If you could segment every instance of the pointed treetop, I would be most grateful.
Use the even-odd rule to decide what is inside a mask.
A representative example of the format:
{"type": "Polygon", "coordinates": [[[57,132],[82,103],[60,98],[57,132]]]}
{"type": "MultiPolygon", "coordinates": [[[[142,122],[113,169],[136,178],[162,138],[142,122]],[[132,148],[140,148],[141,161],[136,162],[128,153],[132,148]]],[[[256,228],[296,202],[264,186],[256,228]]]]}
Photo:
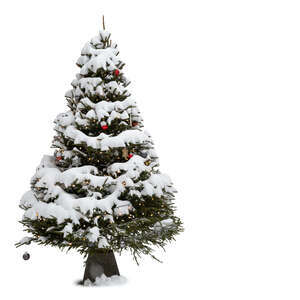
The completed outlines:
{"type": "Polygon", "coordinates": [[[103,30],[105,30],[105,25],[104,14],[102,17],[103,30]]]}

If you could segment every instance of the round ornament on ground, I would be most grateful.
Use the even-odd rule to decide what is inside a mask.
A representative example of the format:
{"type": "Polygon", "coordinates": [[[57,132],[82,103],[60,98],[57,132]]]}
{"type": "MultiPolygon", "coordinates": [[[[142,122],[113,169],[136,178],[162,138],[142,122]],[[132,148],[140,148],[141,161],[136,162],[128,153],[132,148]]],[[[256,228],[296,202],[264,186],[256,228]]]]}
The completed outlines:
{"type": "Polygon", "coordinates": [[[29,260],[30,256],[31,255],[27,252],[26,251],[23,255],[23,259],[25,260],[29,260]]]}

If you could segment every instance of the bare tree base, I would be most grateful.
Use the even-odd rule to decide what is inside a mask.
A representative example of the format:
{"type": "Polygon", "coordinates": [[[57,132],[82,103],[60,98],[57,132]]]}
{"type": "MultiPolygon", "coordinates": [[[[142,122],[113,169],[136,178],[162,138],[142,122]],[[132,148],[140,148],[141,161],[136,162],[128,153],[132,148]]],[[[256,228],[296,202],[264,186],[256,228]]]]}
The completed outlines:
{"type": "Polygon", "coordinates": [[[86,266],[84,274],[83,282],[88,279],[92,282],[95,282],[96,277],[100,277],[104,274],[108,277],[110,277],[114,275],[120,275],[115,257],[113,251],[109,250],[104,250],[100,249],[94,251],[89,254],[86,262],[86,266]]]}

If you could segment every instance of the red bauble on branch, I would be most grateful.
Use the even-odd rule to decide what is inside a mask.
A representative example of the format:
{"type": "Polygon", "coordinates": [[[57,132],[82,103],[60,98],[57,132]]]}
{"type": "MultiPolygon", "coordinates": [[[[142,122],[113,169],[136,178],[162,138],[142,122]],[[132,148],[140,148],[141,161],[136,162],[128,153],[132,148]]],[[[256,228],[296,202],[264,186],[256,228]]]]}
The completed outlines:
{"type": "Polygon", "coordinates": [[[58,161],[62,160],[62,156],[57,156],[56,159],[56,161],[58,161]]]}
{"type": "Polygon", "coordinates": [[[100,127],[103,129],[101,130],[107,130],[108,129],[108,125],[104,125],[100,127]]]}
{"type": "Polygon", "coordinates": [[[138,122],[137,121],[133,121],[132,124],[133,128],[134,127],[138,125],[138,122]]]}
{"type": "Polygon", "coordinates": [[[120,72],[117,68],[115,71],[114,69],[114,74],[115,76],[119,76],[120,72]]]}
{"type": "Polygon", "coordinates": [[[129,159],[133,157],[133,154],[131,153],[129,153],[128,158],[129,159]]]}

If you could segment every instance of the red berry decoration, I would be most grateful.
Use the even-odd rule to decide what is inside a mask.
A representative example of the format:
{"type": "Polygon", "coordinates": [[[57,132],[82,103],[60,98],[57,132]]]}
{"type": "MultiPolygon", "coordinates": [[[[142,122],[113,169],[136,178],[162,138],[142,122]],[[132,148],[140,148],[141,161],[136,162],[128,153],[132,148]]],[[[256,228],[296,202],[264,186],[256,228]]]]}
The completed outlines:
{"type": "Polygon", "coordinates": [[[137,121],[133,121],[132,123],[132,127],[133,125],[134,127],[138,125],[138,122],[137,121]]]}
{"type": "Polygon", "coordinates": [[[115,77],[116,76],[119,76],[120,72],[117,68],[114,72],[115,77]]]}
{"type": "Polygon", "coordinates": [[[58,161],[62,160],[62,156],[57,156],[56,159],[56,161],[58,161]]]}
{"type": "Polygon", "coordinates": [[[104,130],[107,130],[108,128],[108,126],[106,125],[104,125],[100,127],[104,130]]]}
{"type": "Polygon", "coordinates": [[[129,159],[133,157],[133,154],[131,152],[128,156],[128,160],[129,159]]]}

